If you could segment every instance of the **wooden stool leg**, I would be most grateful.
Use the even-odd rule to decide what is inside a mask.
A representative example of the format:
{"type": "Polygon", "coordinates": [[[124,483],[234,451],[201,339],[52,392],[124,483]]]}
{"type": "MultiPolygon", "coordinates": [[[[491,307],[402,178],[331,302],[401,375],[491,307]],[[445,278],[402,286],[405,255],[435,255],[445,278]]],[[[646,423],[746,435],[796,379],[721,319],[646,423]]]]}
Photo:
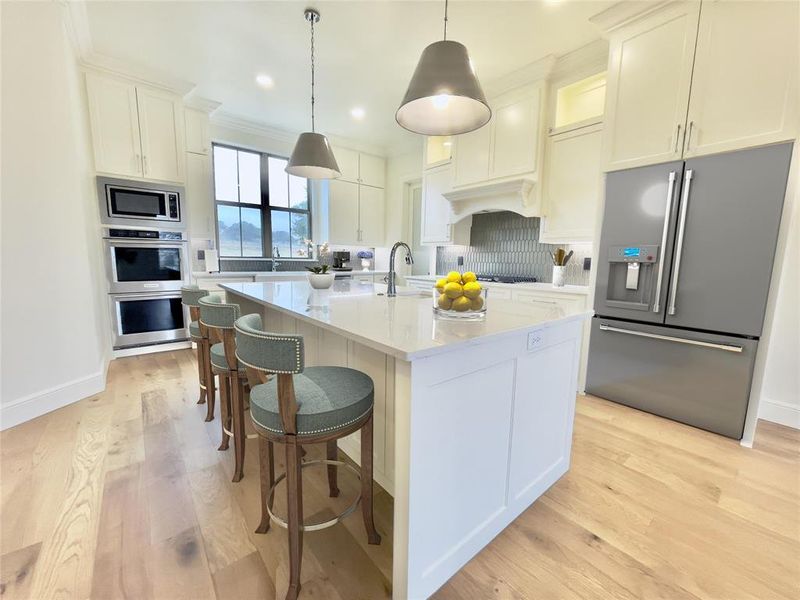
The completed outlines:
{"type": "Polygon", "coordinates": [[[230,380],[225,374],[219,374],[220,386],[220,413],[221,435],[221,443],[218,450],[223,452],[229,448],[229,441],[230,437],[225,430],[232,431],[230,423],[231,419],[230,380]]]}
{"type": "Polygon", "coordinates": [[[380,544],[381,538],[375,528],[373,514],[373,417],[371,416],[361,429],[361,501],[363,517],[369,544],[380,544]]]}
{"type": "Polygon", "coordinates": [[[206,387],[205,383],[206,375],[206,371],[204,362],[203,341],[197,341],[197,353],[198,375],[200,387],[200,395],[197,404],[202,404],[206,402],[206,387]]]}
{"type": "Polygon", "coordinates": [[[286,600],[296,600],[300,590],[300,576],[303,546],[303,532],[301,528],[303,521],[301,460],[295,436],[287,436],[286,449],[287,494],[289,553],[289,586],[287,591],[286,600]]]}
{"type": "Polygon", "coordinates": [[[206,354],[205,364],[206,363],[207,413],[205,421],[208,422],[212,421],[214,417],[214,410],[216,398],[216,387],[215,376],[211,368],[210,355],[206,354]]]}
{"type": "MultiPolygon", "coordinates": [[[[338,497],[340,492],[337,483],[337,474],[338,470],[335,465],[327,465],[327,472],[330,497],[338,497]]],[[[327,456],[327,460],[338,460],[338,455],[337,440],[332,440],[327,442],[327,446],[326,450],[327,456]]]]}
{"type": "Polygon", "coordinates": [[[237,371],[232,371],[230,377],[229,383],[232,411],[232,429],[234,440],[235,466],[232,482],[237,482],[241,480],[243,476],[246,442],[246,437],[244,423],[244,391],[242,381],[239,377],[237,371]]]}
{"type": "Polygon", "coordinates": [[[270,519],[267,507],[272,509],[274,496],[269,496],[270,490],[274,483],[275,478],[274,463],[274,448],[273,443],[263,436],[259,434],[259,454],[260,476],[261,507],[262,511],[261,521],[255,532],[260,534],[267,533],[270,527],[270,519]]]}

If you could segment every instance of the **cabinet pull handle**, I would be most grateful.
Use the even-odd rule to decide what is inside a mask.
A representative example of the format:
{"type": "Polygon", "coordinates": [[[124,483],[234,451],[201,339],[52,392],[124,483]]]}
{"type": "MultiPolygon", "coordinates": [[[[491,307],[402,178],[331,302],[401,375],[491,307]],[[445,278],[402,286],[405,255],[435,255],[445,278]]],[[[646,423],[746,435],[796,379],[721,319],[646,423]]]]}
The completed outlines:
{"type": "Polygon", "coordinates": [[[144,156],[143,157],[143,170],[144,174],[147,174],[148,170],[147,159],[146,155],[144,156]]]}
{"type": "Polygon", "coordinates": [[[691,138],[691,137],[693,130],[693,121],[689,121],[689,126],[687,131],[686,142],[686,151],[688,152],[690,148],[691,138]]]}
{"type": "Polygon", "coordinates": [[[675,139],[674,148],[673,153],[677,153],[678,151],[680,136],[681,129],[681,125],[679,124],[678,123],[675,139]]]}
{"type": "Polygon", "coordinates": [[[143,172],[143,168],[140,154],[136,153],[135,156],[135,168],[141,172],[143,172]]]}
{"type": "Polygon", "coordinates": [[[690,188],[693,175],[693,170],[687,170],[684,179],[684,183],[683,196],[681,202],[680,213],[672,278],[668,308],[668,315],[676,315],[676,300],[683,247],[687,213],[690,194],[690,188]]]}
{"type": "Polygon", "coordinates": [[[654,313],[660,313],[660,300],[663,278],[663,268],[671,213],[671,209],[674,193],[674,186],[677,172],[673,171],[669,175],[669,179],[664,220],[662,232],[661,245],[659,251],[659,258],[658,263],[654,304],[652,309],[654,313]]]}
{"type": "Polygon", "coordinates": [[[607,331],[637,336],[692,345],[722,350],[730,352],[739,353],[743,353],[743,347],[702,341],[650,333],[631,330],[601,324],[598,328],[602,331],[607,331]]]}

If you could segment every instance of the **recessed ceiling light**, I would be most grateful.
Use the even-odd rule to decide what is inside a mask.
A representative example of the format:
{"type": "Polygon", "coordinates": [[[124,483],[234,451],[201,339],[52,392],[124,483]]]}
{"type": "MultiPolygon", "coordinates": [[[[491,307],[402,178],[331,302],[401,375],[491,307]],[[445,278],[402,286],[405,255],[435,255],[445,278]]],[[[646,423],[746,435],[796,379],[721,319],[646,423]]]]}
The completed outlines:
{"type": "Polygon", "coordinates": [[[272,78],[268,75],[264,74],[260,74],[256,76],[256,83],[262,87],[266,89],[270,89],[274,86],[274,82],[272,78]]]}
{"type": "Polygon", "coordinates": [[[365,112],[364,108],[360,107],[354,107],[350,112],[351,116],[355,119],[358,120],[362,120],[365,116],[365,112]]]}

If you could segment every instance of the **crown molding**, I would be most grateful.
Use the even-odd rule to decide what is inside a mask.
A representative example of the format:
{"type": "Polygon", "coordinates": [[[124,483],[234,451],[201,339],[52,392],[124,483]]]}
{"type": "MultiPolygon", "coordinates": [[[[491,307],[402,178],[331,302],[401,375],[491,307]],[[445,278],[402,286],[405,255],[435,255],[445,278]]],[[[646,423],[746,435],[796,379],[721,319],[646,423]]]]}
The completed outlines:
{"type": "Polygon", "coordinates": [[[589,21],[599,28],[603,32],[604,36],[645,16],[674,1],[675,0],[624,0],[589,18],[589,21]]]}
{"type": "Polygon", "coordinates": [[[93,53],[93,48],[85,1],[77,1],[57,0],[62,10],[62,17],[69,38],[75,50],[76,54],[80,60],[93,53]]]}
{"type": "Polygon", "coordinates": [[[489,96],[497,95],[521,86],[541,80],[548,79],[556,62],[556,57],[553,55],[548,55],[540,59],[503,76],[495,79],[484,85],[484,89],[489,96]]]}
{"type": "Polygon", "coordinates": [[[221,107],[221,103],[195,94],[196,89],[191,91],[184,98],[184,105],[189,108],[201,111],[211,115],[221,107]]]}
{"type": "Polygon", "coordinates": [[[271,126],[263,122],[258,121],[239,116],[228,112],[221,108],[215,111],[211,116],[211,124],[236,130],[253,135],[266,137],[280,142],[293,143],[295,142],[299,133],[288,131],[271,126]]]}
{"type": "Polygon", "coordinates": [[[585,73],[598,72],[606,70],[608,61],[609,45],[607,40],[601,38],[575,50],[559,56],[555,64],[551,73],[551,79],[559,79],[572,76],[577,73],[585,73]]]}
{"type": "Polygon", "coordinates": [[[195,90],[196,84],[180,78],[172,76],[156,69],[131,64],[121,60],[98,53],[93,51],[90,55],[81,58],[80,63],[84,69],[96,71],[148,86],[160,88],[183,97],[195,90]]]}

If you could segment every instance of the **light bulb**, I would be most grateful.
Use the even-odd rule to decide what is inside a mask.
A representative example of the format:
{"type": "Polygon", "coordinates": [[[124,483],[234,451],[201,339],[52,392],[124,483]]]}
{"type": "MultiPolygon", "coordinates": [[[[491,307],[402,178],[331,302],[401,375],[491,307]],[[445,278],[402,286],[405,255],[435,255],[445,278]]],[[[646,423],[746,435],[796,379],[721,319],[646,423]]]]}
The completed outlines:
{"type": "Polygon", "coordinates": [[[433,97],[432,102],[435,108],[441,110],[446,109],[450,101],[450,96],[447,94],[440,94],[433,97]]]}

